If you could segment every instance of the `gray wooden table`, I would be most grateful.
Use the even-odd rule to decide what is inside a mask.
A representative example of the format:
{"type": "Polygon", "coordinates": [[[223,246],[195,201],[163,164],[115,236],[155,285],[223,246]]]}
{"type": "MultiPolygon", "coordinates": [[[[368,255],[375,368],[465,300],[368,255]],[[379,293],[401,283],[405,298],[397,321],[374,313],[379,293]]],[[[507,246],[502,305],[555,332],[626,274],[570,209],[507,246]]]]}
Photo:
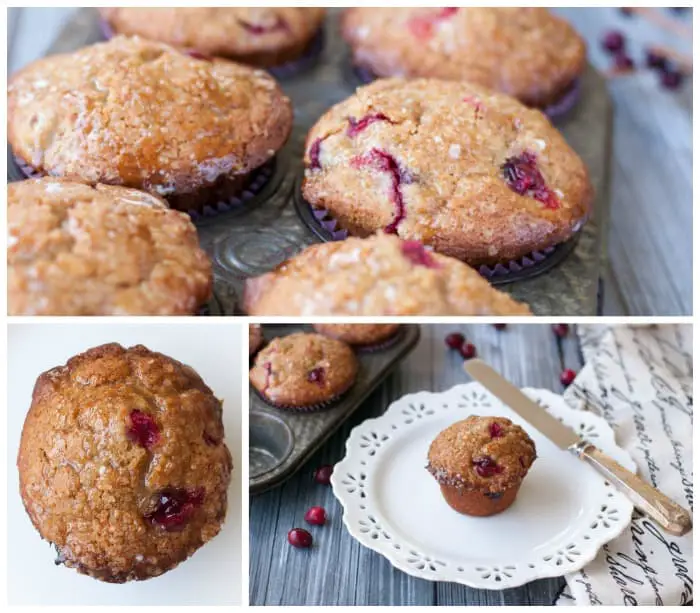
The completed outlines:
{"type": "Polygon", "coordinates": [[[559,392],[564,391],[558,379],[563,368],[580,369],[581,361],[577,340],[573,331],[562,342],[556,338],[548,324],[509,326],[502,332],[487,324],[470,326],[438,325],[422,326],[422,338],[416,349],[386,381],[299,472],[278,488],[250,499],[250,604],[257,605],[499,605],[507,604],[551,605],[564,585],[563,579],[540,580],[522,587],[499,592],[473,589],[454,584],[434,583],[411,577],[394,568],[380,555],[363,547],[349,535],[342,523],[342,510],[329,487],[316,484],[312,477],[315,467],[338,462],[343,456],[345,443],[352,428],[369,418],[381,415],[392,401],[406,394],[424,390],[441,391],[469,380],[462,370],[462,360],[457,354],[446,349],[443,338],[450,332],[460,331],[476,345],[479,355],[518,385],[544,388],[559,392]],[[315,544],[311,550],[297,550],[288,545],[286,536],[291,527],[305,527],[303,516],[308,507],[322,505],[329,514],[330,524],[314,531],[315,544]]]}
{"type": "MultiPolygon", "coordinates": [[[[607,315],[691,315],[692,311],[692,90],[690,79],[680,92],[672,93],[662,90],[648,71],[610,80],[610,91],[616,106],[614,137],[614,158],[612,167],[611,220],[603,313],[607,315]]],[[[556,10],[572,21],[588,42],[590,61],[601,70],[609,67],[609,60],[600,49],[599,41],[604,31],[618,27],[628,35],[630,48],[635,59],[641,61],[643,45],[651,42],[669,44],[681,51],[691,52],[690,45],[651,26],[638,18],[626,19],[614,8],[564,8],[556,10]]],[[[16,8],[10,9],[8,27],[8,65],[10,72],[43,55],[74,8],[16,8]]],[[[682,18],[689,23],[693,20],[689,10],[682,18]]]]}

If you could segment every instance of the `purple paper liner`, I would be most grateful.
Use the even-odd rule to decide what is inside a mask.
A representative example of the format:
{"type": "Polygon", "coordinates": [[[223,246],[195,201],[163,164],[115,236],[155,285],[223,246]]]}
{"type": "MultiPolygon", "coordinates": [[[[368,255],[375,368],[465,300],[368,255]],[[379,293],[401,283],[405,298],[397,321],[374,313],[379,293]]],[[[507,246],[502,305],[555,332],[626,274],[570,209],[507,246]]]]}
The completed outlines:
{"type": "Polygon", "coordinates": [[[366,354],[377,353],[384,351],[396,344],[400,340],[403,335],[404,329],[400,327],[393,335],[380,342],[362,345],[351,345],[357,352],[366,354]]]}
{"type": "MultiPolygon", "coordinates": [[[[551,119],[559,118],[568,113],[574,108],[580,99],[581,91],[581,81],[577,77],[570,85],[567,89],[557,101],[540,110],[551,119]]],[[[364,67],[353,65],[352,70],[355,76],[361,84],[366,85],[371,83],[378,78],[368,69],[364,67]]]]}
{"type": "MultiPolygon", "coordinates": [[[[325,32],[322,26],[312,39],[306,49],[300,57],[289,62],[281,64],[277,66],[265,67],[275,77],[279,79],[285,79],[296,75],[312,67],[316,62],[320,56],[325,46],[325,32]]],[[[100,32],[105,40],[109,40],[114,36],[114,32],[110,25],[103,19],[99,19],[99,24],[100,32]]]]}
{"type": "Polygon", "coordinates": [[[322,209],[315,209],[309,205],[314,218],[320,227],[328,233],[333,241],[344,240],[349,236],[348,231],[338,227],[338,222],[332,216],[329,211],[322,209]]]}

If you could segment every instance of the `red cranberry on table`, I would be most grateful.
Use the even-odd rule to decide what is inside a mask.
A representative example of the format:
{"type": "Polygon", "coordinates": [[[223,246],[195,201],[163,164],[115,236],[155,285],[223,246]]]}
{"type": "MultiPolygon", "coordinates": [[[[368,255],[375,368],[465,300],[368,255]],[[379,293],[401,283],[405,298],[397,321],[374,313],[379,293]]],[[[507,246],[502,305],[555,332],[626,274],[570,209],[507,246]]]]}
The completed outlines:
{"type": "Polygon", "coordinates": [[[459,350],[464,343],[465,339],[464,335],[457,333],[451,333],[445,337],[445,343],[450,349],[459,350]]]}
{"type": "Polygon", "coordinates": [[[678,89],[682,84],[684,79],[682,73],[676,70],[672,69],[665,69],[661,74],[661,83],[664,88],[672,90],[678,89]]]}
{"type": "Polygon", "coordinates": [[[330,485],[330,481],[333,470],[333,466],[329,465],[323,465],[316,469],[314,473],[314,480],[318,483],[324,485],[330,485]]]}
{"type": "Polygon", "coordinates": [[[668,67],[668,62],[666,58],[662,55],[651,49],[646,52],[646,63],[647,67],[654,69],[664,70],[668,67]]]}
{"type": "Polygon", "coordinates": [[[627,72],[632,71],[635,67],[635,63],[631,57],[624,53],[618,53],[614,59],[614,65],[617,70],[623,72],[627,72]]]}
{"type": "Polygon", "coordinates": [[[602,41],[602,45],[604,49],[612,53],[616,53],[622,51],[625,47],[625,37],[621,32],[617,31],[611,31],[604,35],[602,41]]]}
{"type": "Polygon", "coordinates": [[[470,359],[475,358],[477,354],[476,347],[472,343],[466,342],[460,348],[460,355],[466,360],[470,359]]]}
{"type": "Polygon", "coordinates": [[[576,377],[576,372],[571,369],[565,369],[560,376],[560,380],[562,384],[566,387],[570,386],[574,381],[576,377]]]}
{"type": "Polygon", "coordinates": [[[559,338],[564,338],[568,335],[569,331],[569,324],[554,324],[552,327],[554,334],[559,338]]]}
{"type": "Polygon", "coordinates": [[[496,330],[501,331],[506,329],[507,328],[507,324],[501,323],[499,324],[493,324],[493,326],[496,330]]]}
{"type": "Polygon", "coordinates": [[[311,547],[313,540],[312,535],[307,531],[303,529],[299,528],[294,528],[288,532],[287,538],[290,545],[299,548],[307,548],[311,547]]]}
{"type": "Polygon", "coordinates": [[[304,518],[306,522],[312,525],[325,525],[327,519],[327,515],[325,509],[319,506],[315,506],[310,508],[306,513],[304,518]]]}

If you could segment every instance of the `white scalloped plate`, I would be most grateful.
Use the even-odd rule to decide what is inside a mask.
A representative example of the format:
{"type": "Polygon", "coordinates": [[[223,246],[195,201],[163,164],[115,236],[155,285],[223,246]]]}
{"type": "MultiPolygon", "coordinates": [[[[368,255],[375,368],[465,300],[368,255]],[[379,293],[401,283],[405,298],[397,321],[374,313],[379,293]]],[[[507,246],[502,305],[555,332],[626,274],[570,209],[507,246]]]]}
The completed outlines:
{"type": "MultiPolygon", "coordinates": [[[[599,549],[629,526],[634,505],[590,467],[570,453],[561,450],[475,382],[440,393],[420,393],[408,395],[393,403],[382,417],[368,420],[353,430],[346,444],[346,457],[334,467],[331,487],[344,508],[343,520],[351,535],[364,545],[383,555],[398,569],[426,580],[455,582],[482,589],[502,589],[516,587],[536,579],[559,576],[579,570],[596,556],[599,549]],[[425,469],[429,444],[441,430],[471,414],[504,416],[524,427],[536,443],[538,457],[522,485],[514,505],[499,515],[483,518],[463,516],[452,510],[443,500],[437,483],[425,469]]],[[[637,470],[629,454],[615,445],[613,432],[602,417],[570,408],[562,397],[544,390],[525,389],[525,393],[628,469],[637,470]]]]}

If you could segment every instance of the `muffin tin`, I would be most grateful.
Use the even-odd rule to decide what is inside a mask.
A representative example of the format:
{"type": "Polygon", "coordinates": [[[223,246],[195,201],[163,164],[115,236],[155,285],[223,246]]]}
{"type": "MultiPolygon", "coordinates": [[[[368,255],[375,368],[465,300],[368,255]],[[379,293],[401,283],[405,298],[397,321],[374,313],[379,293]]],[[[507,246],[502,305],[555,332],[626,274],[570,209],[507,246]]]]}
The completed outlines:
{"type": "MultiPolygon", "coordinates": [[[[403,325],[394,342],[388,343],[383,348],[372,352],[358,351],[357,356],[360,365],[356,382],[347,393],[327,408],[314,413],[302,414],[277,409],[266,403],[250,385],[249,439],[249,488],[251,494],[258,494],[282,483],[301,467],[309,458],[361,405],[366,398],[415,347],[420,337],[420,330],[418,325],[403,325]]],[[[313,332],[312,326],[292,325],[264,325],[262,331],[266,340],[302,331],[313,332]]]]}
{"type": "MultiPolygon", "coordinates": [[[[289,144],[277,155],[269,181],[242,206],[233,210],[195,219],[202,247],[211,255],[214,267],[216,307],[209,312],[225,315],[241,314],[242,289],[246,278],[267,272],[307,246],[321,240],[329,240],[313,214],[304,213],[296,193],[303,173],[302,161],[305,136],[312,125],[329,107],[351,95],[358,83],[349,62],[349,52],[338,32],[338,10],[331,9],[325,25],[324,47],[318,56],[302,70],[281,79],[281,85],[294,104],[295,125],[289,144]]],[[[489,278],[518,300],[528,304],[537,315],[590,316],[600,313],[602,293],[602,277],[606,255],[606,237],[609,214],[609,176],[612,124],[612,105],[603,77],[590,66],[581,78],[581,98],[576,107],[555,123],[567,140],[587,164],[596,194],[591,218],[576,238],[519,270],[504,269],[489,278]]],[[[85,8],[78,11],[68,22],[51,48],[50,53],[68,52],[103,39],[98,16],[94,9],[85,8]]],[[[8,157],[8,180],[23,179],[21,171],[8,157]]]]}

